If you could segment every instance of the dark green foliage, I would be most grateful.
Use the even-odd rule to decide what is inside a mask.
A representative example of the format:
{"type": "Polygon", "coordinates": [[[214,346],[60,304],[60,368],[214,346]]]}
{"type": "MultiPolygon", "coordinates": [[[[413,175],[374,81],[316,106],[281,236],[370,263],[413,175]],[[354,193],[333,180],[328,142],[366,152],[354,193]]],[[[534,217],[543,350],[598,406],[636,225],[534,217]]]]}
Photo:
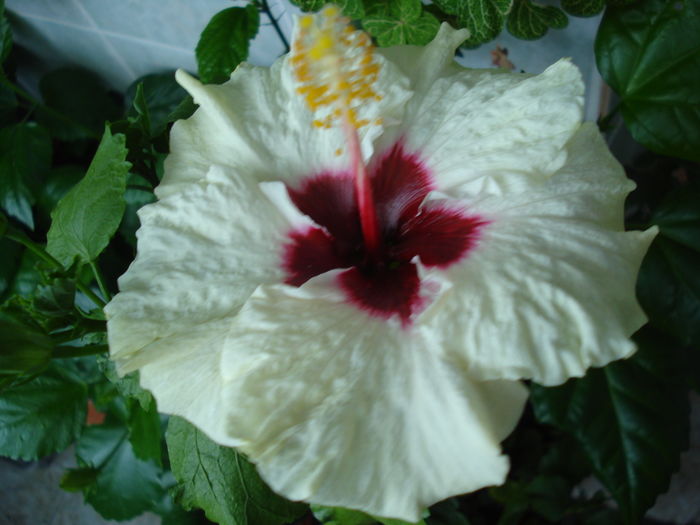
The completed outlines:
{"type": "Polygon", "coordinates": [[[380,46],[388,46],[405,44],[420,45],[425,45],[433,39],[439,28],[439,21],[431,14],[423,9],[420,0],[399,0],[390,3],[384,14],[376,14],[368,16],[362,20],[363,28],[372,35],[380,46]]]}
{"type": "Polygon", "coordinates": [[[605,0],[561,0],[561,6],[569,14],[580,17],[589,17],[600,13],[604,8],[606,3],[605,0]]]}
{"type": "MultiPolygon", "coordinates": [[[[79,436],[85,419],[87,402],[87,390],[84,383],[67,370],[53,363],[45,372],[31,380],[4,390],[0,396],[0,455],[16,459],[30,460],[37,459],[66,448],[79,436]]],[[[36,354],[38,345],[47,345],[48,341],[33,333],[31,350],[36,354]]],[[[28,344],[28,334],[24,331],[22,343],[28,344]]]]}
{"type": "Polygon", "coordinates": [[[238,64],[246,59],[248,55],[249,41],[257,34],[260,22],[259,13],[256,7],[249,5],[243,8],[239,7],[232,7],[219,12],[211,20],[202,33],[196,48],[196,55],[198,64],[199,74],[204,83],[220,83],[226,81],[238,64]]]}
{"type": "Polygon", "coordinates": [[[638,335],[639,350],[633,358],[613,363],[602,369],[591,369],[583,379],[571,379],[560,387],[546,388],[532,384],[532,401],[538,420],[553,425],[574,435],[590,460],[596,475],[611,493],[620,507],[625,523],[635,524],[654,502],[657,496],[667,490],[670,477],[679,466],[680,454],[688,446],[688,399],[677,357],[652,332],[643,331],[638,335]]]}
{"type": "Polygon", "coordinates": [[[608,8],[598,31],[595,48],[597,63],[602,76],[620,97],[622,116],[635,139],[651,150],[667,155],[700,161],[700,47],[700,4],[695,0],[647,0],[625,7],[608,8]]]}
{"type": "Polygon", "coordinates": [[[514,0],[512,9],[508,16],[507,28],[510,33],[519,38],[529,40],[541,38],[547,32],[549,28],[562,29],[568,25],[568,20],[565,14],[559,9],[553,6],[544,6],[529,0],[514,0]]]}
{"type": "Polygon", "coordinates": [[[170,460],[173,473],[180,484],[180,500],[185,508],[199,507],[203,509],[209,519],[223,525],[282,525],[298,518],[307,510],[305,505],[286,501],[272,492],[259,477],[253,465],[233,449],[221,446],[215,443],[199,430],[181,418],[171,417],[166,435],[170,460]]]}

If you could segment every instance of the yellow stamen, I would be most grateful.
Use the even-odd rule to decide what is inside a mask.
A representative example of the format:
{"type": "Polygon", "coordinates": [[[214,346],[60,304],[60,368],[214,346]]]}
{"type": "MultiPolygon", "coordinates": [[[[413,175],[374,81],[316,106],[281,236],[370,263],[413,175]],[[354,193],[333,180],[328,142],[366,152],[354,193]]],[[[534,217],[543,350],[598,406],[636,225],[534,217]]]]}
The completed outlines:
{"type": "Polygon", "coordinates": [[[317,16],[307,15],[300,18],[297,34],[293,43],[290,61],[296,79],[299,84],[297,92],[303,96],[311,110],[322,114],[313,125],[326,128],[338,123],[345,122],[355,128],[370,124],[369,120],[357,118],[357,113],[361,104],[382,99],[375,91],[374,86],[380,72],[380,65],[375,59],[371,39],[363,32],[353,28],[337,7],[330,5],[323,8],[317,16]]]}

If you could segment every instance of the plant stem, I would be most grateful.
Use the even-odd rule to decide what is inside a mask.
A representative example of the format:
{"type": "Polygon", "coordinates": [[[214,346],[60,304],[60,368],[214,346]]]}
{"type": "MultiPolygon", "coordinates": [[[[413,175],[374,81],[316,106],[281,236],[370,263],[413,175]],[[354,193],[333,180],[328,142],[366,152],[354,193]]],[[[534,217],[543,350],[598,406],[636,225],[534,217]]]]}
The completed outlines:
{"type": "Polygon", "coordinates": [[[89,263],[101,293],[105,299],[105,300],[109,301],[111,299],[111,295],[108,290],[104,281],[104,279],[98,267],[94,261],[92,261],[89,263]]]}
{"type": "MultiPolygon", "coordinates": [[[[65,270],[64,266],[41,246],[28,238],[25,233],[8,224],[5,234],[7,238],[23,245],[43,261],[60,270],[65,270]]],[[[101,309],[106,305],[105,301],[101,299],[87,286],[80,282],[76,278],[76,287],[94,303],[98,307],[101,309]]]]}
{"type": "Polygon", "coordinates": [[[64,345],[55,347],[52,356],[55,358],[70,358],[102,354],[107,352],[109,348],[108,345],[99,345],[74,346],[64,345]]]}
{"type": "Polygon", "coordinates": [[[284,34],[279,26],[278,22],[272,14],[267,0],[260,0],[260,6],[261,10],[266,14],[271,23],[273,27],[277,33],[285,48],[285,53],[289,53],[290,49],[289,43],[284,34]]]}

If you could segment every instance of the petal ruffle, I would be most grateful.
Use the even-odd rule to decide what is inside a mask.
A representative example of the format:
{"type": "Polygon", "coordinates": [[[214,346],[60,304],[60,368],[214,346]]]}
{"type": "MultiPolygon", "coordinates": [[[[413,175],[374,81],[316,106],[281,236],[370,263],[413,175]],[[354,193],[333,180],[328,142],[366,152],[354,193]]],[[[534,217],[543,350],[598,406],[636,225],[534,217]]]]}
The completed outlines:
{"type": "Polygon", "coordinates": [[[105,309],[108,319],[110,350],[122,374],[151,362],[149,346],[152,342],[178,336],[206,322],[232,316],[261,282],[280,282],[283,278],[281,247],[292,224],[288,216],[281,213],[279,207],[252,177],[214,166],[204,179],[179,193],[142,208],[139,212],[142,225],[138,233],[138,255],[128,270],[119,280],[120,291],[105,309]]]}
{"type": "Polygon", "coordinates": [[[434,348],[432,334],[402,329],[399,324],[376,320],[348,305],[337,289],[332,271],[297,288],[280,285],[261,286],[245,305],[232,325],[222,360],[230,437],[241,442],[240,448],[249,455],[273,489],[291,499],[359,509],[381,516],[417,521],[423,508],[443,498],[503,482],[509,463],[500,452],[499,442],[512,430],[522,410],[527,390],[517,382],[483,383],[471,380],[463,369],[434,348]]]}
{"type": "MultiPolygon", "coordinates": [[[[260,180],[274,180],[293,181],[297,178],[324,171],[338,171],[348,168],[348,155],[345,138],[340,125],[329,129],[320,129],[311,123],[315,117],[307,107],[304,98],[296,92],[297,85],[292,76],[287,56],[279,60],[269,68],[258,67],[243,63],[233,72],[229,81],[221,85],[205,85],[180,70],[175,77],[201,107],[190,119],[176,122],[171,132],[171,154],[166,161],[165,177],[155,193],[161,198],[178,191],[183,187],[202,178],[212,164],[244,168],[260,180]]],[[[400,122],[406,100],[411,96],[405,76],[392,64],[378,57],[382,65],[376,88],[383,96],[382,100],[363,106],[358,116],[374,122],[381,117],[383,124],[372,124],[360,128],[359,133],[365,158],[369,158],[373,150],[372,143],[387,127],[400,122]]]]}
{"type": "Polygon", "coordinates": [[[544,385],[560,384],[570,377],[581,377],[589,366],[601,366],[634,353],[635,345],[627,338],[645,322],[645,317],[635,298],[635,280],[641,261],[656,231],[622,232],[622,201],[634,185],[626,178],[620,165],[613,159],[593,124],[582,125],[567,147],[569,162],[541,186],[528,192],[509,196],[487,196],[466,201],[468,209],[490,220],[478,245],[464,262],[448,269],[445,274],[454,287],[444,304],[444,316],[433,318],[434,328],[443,335],[446,349],[461,357],[474,375],[484,379],[530,378],[544,385]]]}
{"type": "Polygon", "coordinates": [[[455,48],[462,38],[460,33],[444,25],[435,40],[425,48],[402,46],[390,49],[386,55],[406,69],[408,63],[417,72],[428,71],[429,82],[415,75],[411,79],[415,93],[406,106],[406,113],[401,128],[393,133],[385,133],[380,145],[387,148],[403,134],[408,151],[418,154],[437,179],[438,190],[449,193],[451,188],[460,186],[474,194],[483,192],[502,193],[528,188],[532,182],[539,183],[562,166],[567,158],[563,148],[578,126],[582,116],[584,86],[578,69],[567,60],[558,62],[539,75],[514,74],[491,70],[472,70],[457,67],[452,59],[455,48]]]}

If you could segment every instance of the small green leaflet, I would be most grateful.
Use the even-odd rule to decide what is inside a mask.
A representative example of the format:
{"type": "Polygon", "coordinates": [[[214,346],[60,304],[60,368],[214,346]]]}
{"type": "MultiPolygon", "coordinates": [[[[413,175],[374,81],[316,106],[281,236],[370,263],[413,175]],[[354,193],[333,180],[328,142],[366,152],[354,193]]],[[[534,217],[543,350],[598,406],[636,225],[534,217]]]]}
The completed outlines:
{"type": "Polygon", "coordinates": [[[122,424],[108,424],[87,427],[76,446],[76,454],[81,468],[79,472],[72,471],[63,479],[62,484],[74,489],[83,489],[86,501],[106,519],[123,520],[131,518],[152,509],[167,496],[168,483],[166,474],[154,462],[142,460],[136,457],[127,436],[127,430],[122,424]]]}
{"type": "Polygon", "coordinates": [[[45,372],[31,380],[3,391],[0,397],[0,455],[15,459],[34,460],[65,449],[80,435],[86,417],[87,397],[87,389],[85,384],[70,373],[55,364],[51,364],[45,372]]]}
{"type": "Polygon", "coordinates": [[[129,440],[132,446],[135,456],[143,460],[151,460],[160,466],[162,461],[161,440],[162,435],[161,430],[160,417],[157,411],[156,403],[152,402],[147,410],[141,407],[137,400],[132,399],[128,401],[129,409],[129,418],[128,422],[129,434],[129,440]]]}
{"type": "Polygon", "coordinates": [[[606,82],[614,89],[621,99],[621,111],[628,128],[635,139],[648,148],[662,154],[700,161],[700,77],[697,73],[700,69],[700,4],[697,0],[648,0],[623,7],[607,9],[596,37],[595,52],[598,68],[606,82]]]}
{"type": "Polygon", "coordinates": [[[652,215],[651,223],[659,226],[660,232],[652,244],[642,264],[637,285],[637,295],[652,324],[665,331],[674,335],[686,345],[700,345],[700,265],[700,210],[697,203],[700,202],[700,192],[682,189],[671,193],[652,215]]]}
{"type": "Polygon", "coordinates": [[[529,0],[514,0],[513,7],[507,18],[507,29],[515,37],[526,40],[532,40],[540,38],[546,34],[549,28],[562,29],[568,25],[568,18],[558,7],[550,6],[540,5],[529,0]]]}
{"type": "Polygon", "coordinates": [[[332,3],[340,8],[344,15],[354,20],[360,19],[365,16],[365,12],[362,0],[338,0],[333,2],[329,2],[325,0],[290,0],[295,5],[296,5],[306,12],[316,12],[323,8],[327,4],[332,3]]]}
{"type": "Polygon", "coordinates": [[[106,246],[119,225],[125,208],[124,193],[126,186],[126,177],[131,165],[126,159],[125,137],[120,134],[112,135],[110,129],[106,128],[101,142],[84,178],[66,195],[59,202],[51,214],[52,222],[47,237],[47,251],[68,268],[76,257],[83,262],[93,262],[106,246]]]}
{"type": "Polygon", "coordinates": [[[182,505],[187,509],[198,507],[205,511],[207,518],[222,525],[281,525],[292,522],[303,514],[308,508],[302,504],[289,502],[273,493],[260,478],[254,466],[232,448],[223,447],[213,442],[195,427],[180,417],[170,417],[166,436],[172,471],[180,485],[182,505]]]}
{"type": "Polygon", "coordinates": [[[202,81],[206,83],[221,83],[229,79],[231,73],[238,65],[248,57],[249,42],[258,32],[260,21],[258,9],[252,4],[245,7],[233,7],[222,10],[213,17],[202,33],[195,52],[197,60],[199,73],[202,81]]]}
{"type": "Polygon", "coordinates": [[[154,137],[160,134],[164,129],[169,120],[170,115],[187,96],[187,92],[175,81],[174,72],[147,75],[136,80],[127,90],[125,96],[125,104],[129,109],[129,117],[136,118],[144,115],[149,125],[147,131],[150,136],[154,137]],[[137,96],[140,87],[141,95],[137,96]]]}
{"type": "Polygon", "coordinates": [[[580,17],[586,17],[595,16],[603,10],[605,6],[605,0],[561,0],[561,6],[569,14],[580,17]]]}
{"type": "Polygon", "coordinates": [[[50,167],[52,153],[51,140],[47,130],[33,123],[21,123],[0,129],[0,204],[7,214],[33,229],[34,225],[32,208],[44,177],[50,167]]]}
{"type": "Polygon", "coordinates": [[[362,21],[363,27],[376,39],[379,46],[385,47],[404,44],[419,45],[425,45],[433,39],[439,28],[439,21],[430,13],[423,11],[420,0],[397,0],[390,4],[387,14],[369,16],[362,21]]]}
{"type": "Polygon", "coordinates": [[[688,425],[689,403],[684,382],[679,380],[681,371],[672,349],[648,329],[642,331],[637,339],[640,347],[635,357],[613,363],[601,369],[591,369],[583,379],[572,379],[558,387],[547,388],[532,384],[531,399],[537,418],[542,422],[554,425],[574,435],[591,461],[596,475],[617,501],[625,522],[630,525],[638,523],[643,514],[654,502],[657,496],[667,489],[671,475],[679,467],[680,453],[688,446],[688,425]]]}

